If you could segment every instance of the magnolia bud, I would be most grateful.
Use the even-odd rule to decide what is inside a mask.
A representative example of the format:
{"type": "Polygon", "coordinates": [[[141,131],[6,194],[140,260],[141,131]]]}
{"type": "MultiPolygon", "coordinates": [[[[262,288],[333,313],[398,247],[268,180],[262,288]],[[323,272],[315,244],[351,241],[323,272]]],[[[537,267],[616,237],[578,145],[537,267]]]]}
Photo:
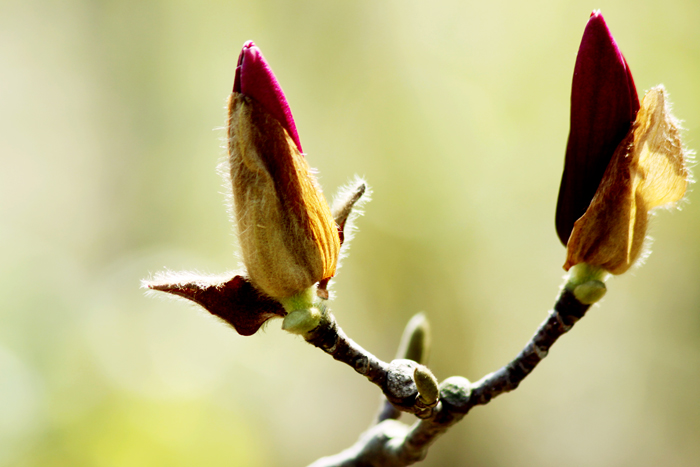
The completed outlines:
{"type": "Polygon", "coordinates": [[[243,262],[252,283],[270,297],[280,300],[300,294],[316,283],[334,276],[340,245],[338,230],[328,205],[300,149],[295,127],[284,95],[262,55],[252,42],[247,42],[241,54],[233,91],[228,100],[228,143],[230,170],[233,189],[234,210],[243,262]]]}
{"type": "MultiPolygon", "coordinates": [[[[567,248],[566,271],[579,264],[588,269],[620,274],[628,270],[641,255],[645,241],[649,212],[656,207],[673,204],[684,196],[689,176],[677,121],[672,117],[666,104],[664,88],[659,86],[649,91],[640,106],[632,75],[600,12],[594,11],[587,24],[576,61],[571,97],[571,127],[557,209],[556,223],[558,235],[567,248]]],[[[598,300],[603,293],[596,282],[578,290],[585,301],[598,300]]]]}
{"type": "Polygon", "coordinates": [[[303,155],[294,120],[281,87],[261,53],[251,40],[244,44],[238,61],[232,94],[228,98],[228,144],[235,219],[246,272],[232,276],[210,277],[188,273],[159,275],[153,280],[143,281],[146,287],[179,296],[195,302],[230,324],[242,335],[252,335],[268,320],[274,317],[284,317],[283,329],[303,335],[317,326],[323,314],[323,304],[315,301],[314,284],[321,282],[321,296],[327,298],[326,284],[335,273],[340,248],[341,236],[330,209],[303,155]]]}

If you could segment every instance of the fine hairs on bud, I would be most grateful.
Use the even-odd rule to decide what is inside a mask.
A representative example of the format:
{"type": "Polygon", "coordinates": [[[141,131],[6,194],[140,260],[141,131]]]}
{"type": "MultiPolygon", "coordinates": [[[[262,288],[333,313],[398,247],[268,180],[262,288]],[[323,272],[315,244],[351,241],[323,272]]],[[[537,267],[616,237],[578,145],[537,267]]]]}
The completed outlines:
{"type": "Polygon", "coordinates": [[[211,286],[219,286],[227,282],[236,273],[230,272],[215,275],[200,273],[196,271],[176,271],[166,270],[157,273],[150,279],[145,279],[141,280],[141,287],[145,289],[151,289],[148,293],[150,294],[159,287],[168,285],[176,287],[191,284],[203,288],[211,286]]]}
{"type": "Polygon", "coordinates": [[[364,178],[356,175],[350,182],[338,189],[333,201],[331,211],[334,218],[343,232],[344,237],[340,250],[338,267],[340,267],[340,261],[347,256],[350,242],[354,237],[355,232],[357,231],[356,222],[357,218],[364,214],[363,208],[367,202],[371,201],[372,191],[364,178]]]}
{"type": "MultiPolygon", "coordinates": [[[[221,193],[224,197],[224,204],[228,217],[235,227],[236,222],[235,217],[234,206],[231,177],[230,173],[231,169],[228,155],[222,155],[216,168],[217,173],[221,178],[221,193]]],[[[226,149],[226,145],[228,144],[228,138],[222,138],[223,149],[226,149]]],[[[233,231],[237,243],[238,241],[238,232],[234,227],[233,231]]]]}
{"type": "MultiPolygon", "coordinates": [[[[363,205],[371,199],[371,191],[366,182],[361,177],[356,176],[354,180],[339,189],[334,199],[333,206],[331,212],[337,228],[340,242],[340,249],[336,265],[336,272],[341,264],[341,259],[348,255],[349,243],[353,237],[355,230],[355,219],[365,213],[362,210],[363,205]]],[[[319,282],[316,295],[325,300],[331,299],[333,294],[329,289],[330,277],[319,282]]]]}
{"type": "Polygon", "coordinates": [[[232,273],[217,276],[188,272],[178,272],[166,271],[156,275],[154,279],[142,281],[142,286],[154,291],[164,292],[172,296],[188,300],[199,305],[215,316],[230,324],[240,334],[246,336],[254,334],[270,319],[277,317],[285,317],[287,313],[281,304],[256,289],[244,275],[232,273]]]}

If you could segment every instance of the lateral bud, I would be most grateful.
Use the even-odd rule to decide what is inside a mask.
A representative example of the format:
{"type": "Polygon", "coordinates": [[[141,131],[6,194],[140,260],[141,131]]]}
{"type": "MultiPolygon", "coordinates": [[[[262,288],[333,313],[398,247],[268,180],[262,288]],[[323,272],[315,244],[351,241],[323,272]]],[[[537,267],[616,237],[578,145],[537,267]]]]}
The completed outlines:
{"type": "Polygon", "coordinates": [[[436,405],[439,397],[439,382],[429,369],[423,365],[418,365],[414,371],[414,379],[419,395],[419,401],[427,407],[431,407],[436,405]]]}
{"type": "Polygon", "coordinates": [[[420,364],[427,364],[430,351],[431,339],[429,322],[425,314],[422,312],[413,316],[409,321],[404,330],[398,350],[396,358],[412,360],[420,364]]]}

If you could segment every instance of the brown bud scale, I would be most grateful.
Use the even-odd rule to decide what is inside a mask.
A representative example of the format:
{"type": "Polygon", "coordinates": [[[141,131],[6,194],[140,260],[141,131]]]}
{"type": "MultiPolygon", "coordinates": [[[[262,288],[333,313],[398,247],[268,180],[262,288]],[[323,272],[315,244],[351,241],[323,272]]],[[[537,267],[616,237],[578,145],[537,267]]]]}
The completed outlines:
{"type": "Polygon", "coordinates": [[[278,299],[290,297],[310,287],[317,282],[334,276],[340,245],[338,231],[329,207],[303,155],[278,121],[253,99],[238,93],[232,93],[229,98],[228,142],[230,171],[233,188],[234,210],[243,260],[251,281],[269,296],[278,299]]]}

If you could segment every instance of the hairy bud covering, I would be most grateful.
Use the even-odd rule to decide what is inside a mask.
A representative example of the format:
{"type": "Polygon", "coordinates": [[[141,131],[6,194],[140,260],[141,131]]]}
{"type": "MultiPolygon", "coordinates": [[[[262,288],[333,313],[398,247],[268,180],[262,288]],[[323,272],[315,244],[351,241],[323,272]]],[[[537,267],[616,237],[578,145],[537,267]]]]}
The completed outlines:
{"type": "Polygon", "coordinates": [[[334,275],[340,246],[338,231],[329,207],[304,157],[299,151],[298,146],[276,118],[260,103],[244,94],[233,92],[229,98],[228,142],[230,171],[233,188],[234,210],[244,265],[252,283],[268,295],[277,299],[290,297],[334,275]]]}

